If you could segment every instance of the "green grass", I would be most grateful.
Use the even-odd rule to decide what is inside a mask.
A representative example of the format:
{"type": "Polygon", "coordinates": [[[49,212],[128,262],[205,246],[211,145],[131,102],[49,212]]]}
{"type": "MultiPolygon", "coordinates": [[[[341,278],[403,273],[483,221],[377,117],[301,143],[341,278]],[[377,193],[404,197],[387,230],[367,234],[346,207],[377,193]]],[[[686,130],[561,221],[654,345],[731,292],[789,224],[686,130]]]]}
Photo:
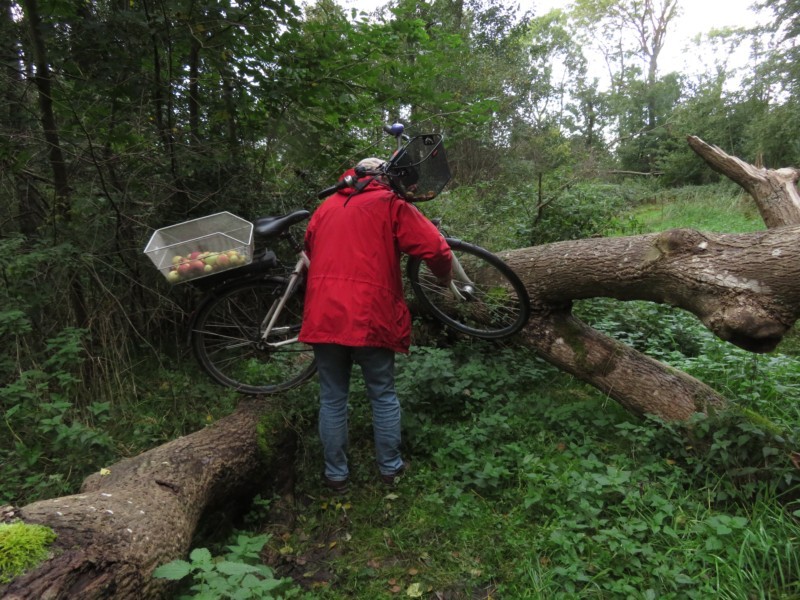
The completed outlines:
{"type": "Polygon", "coordinates": [[[722,184],[681,188],[658,193],[651,201],[638,207],[633,211],[633,215],[645,232],[661,231],[674,228],[689,228],[720,233],[744,233],[766,229],[758,212],[754,200],[737,186],[722,184]]]}

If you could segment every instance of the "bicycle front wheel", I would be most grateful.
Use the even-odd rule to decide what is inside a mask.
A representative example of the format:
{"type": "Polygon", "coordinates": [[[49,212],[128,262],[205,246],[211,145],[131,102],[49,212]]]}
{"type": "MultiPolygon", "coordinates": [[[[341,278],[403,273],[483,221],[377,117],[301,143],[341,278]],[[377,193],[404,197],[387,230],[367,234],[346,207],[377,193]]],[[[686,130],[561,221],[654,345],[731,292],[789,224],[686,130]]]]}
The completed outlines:
{"type": "Polygon", "coordinates": [[[414,258],[408,260],[407,272],[413,291],[423,306],[437,319],[453,329],[474,337],[497,340],[508,337],[518,332],[527,322],[530,312],[530,301],[525,287],[514,271],[498,257],[485,249],[456,239],[446,238],[454,255],[453,289],[441,286],[422,260],[414,258]]]}
{"type": "Polygon", "coordinates": [[[214,380],[221,384],[249,394],[268,394],[283,391],[302,384],[316,372],[316,366],[311,346],[298,342],[279,344],[297,336],[301,325],[303,296],[302,291],[289,298],[267,340],[261,338],[266,326],[265,318],[272,304],[279,300],[285,289],[281,284],[265,281],[254,281],[235,285],[217,292],[204,301],[199,308],[191,330],[191,341],[194,353],[200,364],[214,380]]]}

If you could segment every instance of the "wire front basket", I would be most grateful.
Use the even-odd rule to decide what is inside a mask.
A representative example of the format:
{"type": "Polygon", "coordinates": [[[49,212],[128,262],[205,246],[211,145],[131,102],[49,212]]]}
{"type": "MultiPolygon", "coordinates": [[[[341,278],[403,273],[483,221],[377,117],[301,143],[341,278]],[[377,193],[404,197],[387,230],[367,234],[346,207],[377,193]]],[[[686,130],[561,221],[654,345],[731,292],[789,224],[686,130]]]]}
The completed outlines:
{"type": "Polygon", "coordinates": [[[412,202],[418,202],[431,200],[439,194],[451,178],[444,145],[440,134],[426,134],[414,137],[391,159],[387,168],[387,172],[392,185],[399,195],[412,202]]]}

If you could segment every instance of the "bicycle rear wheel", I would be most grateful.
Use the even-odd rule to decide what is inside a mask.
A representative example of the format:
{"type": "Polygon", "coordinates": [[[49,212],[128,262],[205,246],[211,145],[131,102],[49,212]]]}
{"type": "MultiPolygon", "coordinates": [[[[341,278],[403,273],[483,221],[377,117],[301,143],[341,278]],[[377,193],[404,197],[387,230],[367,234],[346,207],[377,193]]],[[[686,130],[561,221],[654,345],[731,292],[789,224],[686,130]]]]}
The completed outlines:
{"type": "Polygon", "coordinates": [[[217,292],[202,303],[195,317],[191,331],[191,344],[196,357],[201,365],[215,381],[247,394],[268,394],[283,391],[302,384],[316,372],[316,366],[311,346],[297,342],[275,347],[268,344],[293,338],[299,333],[302,317],[302,291],[289,298],[266,342],[260,338],[266,325],[265,317],[273,303],[279,299],[285,289],[282,284],[265,281],[254,281],[237,284],[217,292]]]}
{"type": "Polygon", "coordinates": [[[526,289],[513,270],[498,257],[483,248],[456,239],[446,238],[454,255],[464,272],[459,274],[454,268],[453,282],[458,292],[458,296],[449,288],[441,286],[422,260],[414,258],[408,260],[407,271],[413,291],[421,303],[436,318],[453,329],[474,337],[497,340],[508,337],[519,331],[527,322],[530,312],[530,302],[526,289]]]}

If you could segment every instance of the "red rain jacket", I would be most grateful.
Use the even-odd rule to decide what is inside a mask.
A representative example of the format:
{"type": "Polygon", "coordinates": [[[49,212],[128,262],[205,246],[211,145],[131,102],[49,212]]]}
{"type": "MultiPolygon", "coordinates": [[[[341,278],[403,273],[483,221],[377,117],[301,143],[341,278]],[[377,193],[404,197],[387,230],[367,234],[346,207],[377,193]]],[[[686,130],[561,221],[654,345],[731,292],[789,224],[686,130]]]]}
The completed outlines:
{"type": "Polygon", "coordinates": [[[373,180],[362,192],[352,195],[353,189],[347,188],[329,197],[313,214],[306,232],[305,249],[310,260],[300,341],[307,343],[331,343],[354,347],[382,347],[406,353],[410,345],[411,317],[404,299],[400,262],[401,252],[424,259],[435,276],[446,276],[451,270],[451,252],[444,238],[432,223],[413,205],[400,198],[385,184],[373,180]]]}

